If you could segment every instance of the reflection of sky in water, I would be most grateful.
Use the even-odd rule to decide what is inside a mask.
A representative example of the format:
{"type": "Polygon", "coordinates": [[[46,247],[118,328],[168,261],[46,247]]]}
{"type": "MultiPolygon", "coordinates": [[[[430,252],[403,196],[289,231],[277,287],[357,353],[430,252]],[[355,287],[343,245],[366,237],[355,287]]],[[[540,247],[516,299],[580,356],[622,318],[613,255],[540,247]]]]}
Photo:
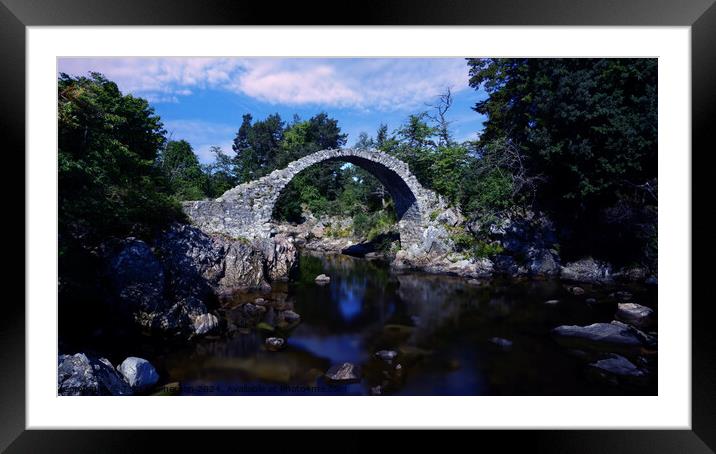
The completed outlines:
{"type": "Polygon", "coordinates": [[[336,286],[337,291],[337,295],[332,295],[334,300],[338,300],[339,309],[345,321],[351,321],[354,319],[361,313],[363,300],[365,295],[365,282],[361,285],[355,285],[355,282],[348,282],[345,280],[341,280],[339,286],[336,286]]]}
{"type": "MultiPolygon", "coordinates": [[[[255,358],[256,364],[251,366],[264,373],[272,367],[291,367],[291,382],[304,383],[304,374],[315,368],[323,372],[331,365],[350,362],[368,371],[372,367],[368,361],[377,349],[417,346],[432,349],[433,353],[416,362],[405,362],[405,383],[389,394],[410,395],[465,395],[510,394],[575,395],[603,392],[584,383],[573,362],[553,340],[548,329],[561,324],[586,324],[602,320],[595,310],[565,292],[559,283],[540,282],[527,285],[497,281],[487,288],[471,286],[457,278],[406,273],[397,275],[389,282],[368,262],[342,257],[322,259],[320,268],[313,263],[307,282],[290,288],[296,311],[302,315],[302,322],[287,337],[287,349],[270,355],[262,349],[262,335],[237,337],[202,346],[202,354],[226,366],[217,370],[201,368],[194,371],[196,358],[185,354],[181,361],[188,364],[182,383],[261,384],[263,380],[243,371],[232,376],[231,361],[255,358]],[[384,324],[412,325],[410,337],[385,336],[384,324]],[[496,351],[487,340],[495,335],[515,341],[515,346],[511,352],[496,351]],[[319,271],[332,277],[329,286],[318,286],[312,281],[319,271]],[[558,298],[566,302],[556,307],[546,307],[542,301],[558,298]],[[540,370],[563,371],[544,375],[540,370]]],[[[320,394],[365,394],[382,379],[366,373],[363,382],[339,389],[325,388],[320,394]]],[[[263,394],[299,394],[303,392],[265,390],[263,394]]],[[[612,320],[613,310],[605,311],[603,321],[612,320]]],[[[610,387],[604,390],[613,394],[614,388],[610,387]]]]}
{"type": "Polygon", "coordinates": [[[292,335],[289,340],[290,344],[294,347],[308,351],[317,356],[329,359],[333,363],[341,363],[346,361],[357,363],[364,359],[365,354],[361,346],[360,340],[355,334],[325,336],[308,333],[304,334],[304,330],[299,327],[292,335]]]}

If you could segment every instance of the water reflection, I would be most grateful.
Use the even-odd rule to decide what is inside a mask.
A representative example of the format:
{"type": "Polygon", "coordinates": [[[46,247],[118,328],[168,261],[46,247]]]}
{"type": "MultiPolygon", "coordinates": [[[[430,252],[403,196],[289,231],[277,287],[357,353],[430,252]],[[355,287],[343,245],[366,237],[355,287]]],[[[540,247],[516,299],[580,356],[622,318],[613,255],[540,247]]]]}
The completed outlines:
{"type": "MultiPolygon", "coordinates": [[[[260,296],[283,308],[292,308],[301,315],[302,323],[291,331],[279,333],[287,338],[287,347],[279,352],[267,352],[262,343],[266,336],[276,334],[254,330],[237,333],[232,337],[205,340],[195,345],[160,355],[155,360],[168,379],[187,385],[184,393],[195,394],[196,384],[212,384],[216,394],[368,394],[371,388],[380,385],[390,394],[423,395],[528,394],[541,395],[579,394],[656,393],[655,387],[638,390],[619,390],[588,382],[585,378],[583,364],[555,344],[549,336],[549,329],[560,324],[582,324],[611,320],[616,303],[604,296],[610,289],[589,289],[601,299],[600,304],[591,305],[568,293],[559,282],[535,281],[517,283],[495,281],[488,285],[471,285],[461,278],[413,273],[392,274],[386,264],[338,255],[318,256],[302,255],[296,280],[260,296]],[[363,380],[359,383],[341,387],[329,386],[321,376],[332,364],[351,362],[363,368],[363,380]],[[400,369],[375,359],[372,354],[381,349],[397,350],[400,369]],[[496,337],[511,340],[512,346],[507,352],[489,340],[496,337]],[[324,286],[317,285],[313,278],[322,273],[331,276],[331,284],[324,286]],[[544,300],[560,299],[559,305],[545,305],[544,300]]],[[[248,294],[226,304],[227,318],[245,302],[258,296],[248,294]]],[[[642,304],[653,305],[656,297],[642,289],[634,289],[642,304]]]]}

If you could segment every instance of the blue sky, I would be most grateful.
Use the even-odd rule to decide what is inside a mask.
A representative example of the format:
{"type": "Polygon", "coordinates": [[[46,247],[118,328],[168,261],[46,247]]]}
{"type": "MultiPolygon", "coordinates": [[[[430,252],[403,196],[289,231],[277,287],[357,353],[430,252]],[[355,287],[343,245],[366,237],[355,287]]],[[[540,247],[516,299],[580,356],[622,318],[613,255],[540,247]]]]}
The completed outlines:
{"type": "Polygon", "coordinates": [[[107,58],[63,58],[58,60],[58,71],[74,75],[85,75],[91,71],[99,72],[116,82],[121,90],[148,99],[162,119],[166,129],[173,139],[184,139],[190,142],[202,162],[207,163],[213,160],[208,148],[216,144],[231,154],[231,143],[245,113],[251,113],[254,119],[260,119],[277,112],[288,122],[295,113],[303,120],[323,111],[336,120],[344,132],[348,133],[348,145],[353,145],[362,130],[373,136],[381,123],[386,123],[391,132],[398,128],[410,114],[428,110],[438,95],[448,87],[453,91],[454,103],[448,115],[456,139],[461,141],[475,138],[485,119],[471,109],[475,102],[485,97],[485,93],[468,87],[468,70],[465,60],[460,58],[217,58],[145,58],[107,58]]]}

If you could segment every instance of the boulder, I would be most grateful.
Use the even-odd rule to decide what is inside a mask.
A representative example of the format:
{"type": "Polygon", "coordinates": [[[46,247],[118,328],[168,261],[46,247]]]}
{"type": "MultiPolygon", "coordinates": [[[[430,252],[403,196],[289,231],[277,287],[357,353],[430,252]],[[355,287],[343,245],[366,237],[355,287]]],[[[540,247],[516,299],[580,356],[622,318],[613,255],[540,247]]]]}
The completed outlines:
{"type": "Polygon", "coordinates": [[[613,275],[611,266],[604,262],[600,262],[590,257],[578,261],[569,263],[561,268],[561,278],[567,280],[591,283],[609,283],[613,282],[613,275]]]}
{"type": "Polygon", "coordinates": [[[96,395],[131,395],[133,390],[107,359],[91,357],[81,353],[71,355],[59,355],[58,360],[58,395],[65,396],[96,395]]]}
{"type": "Polygon", "coordinates": [[[320,274],[315,278],[315,282],[320,285],[324,285],[330,283],[330,277],[324,274],[320,274]]]}
{"type": "Polygon", "coordinates": [[[531,249],[528,253],[526,266],[530,273],[534,275],[549,276],[555,276],[560,274],[560,269],[558,261],[559,259],[557,254],[547,249],[531,249]]]}
{"type": "Polygon", "coordinates": [[[136,357],[128,357],[121,363],[117,369],[122,375],[128,384],[135,390],[145,390],[156,384],[159,380],[159,376],[156,370],[148,360],[136,357]]]}
{"type": "Polygon", "coordinates": [[[142,241],[133,238],[129,238],[108,248],[113,250],[108,253],[108,268],[107,272],[114,295],[119,303],[116,307],[122,314],[133,317],[136,312],[154,313],[170,307],[164,299],[165,287],[165,277],[162,265],[153,253],[149,245],[142,241]]]}
{"type": "Polygon", "coordinates": [[[360,381],[360,374],[357,367],[351,363],[345,361],[344,363],[332,366],[326,373],[325,375],[328,380],[332,382],[343,383],[352,383],[360,381]]]}
{"type": "Polygon", "coordinates": [[[209,333],[218,329],[219,323],[218,318],[214,314],[208,313],[197,316],[194,320],[194,334],[201,335],[209,333]]]}
{"type": "Polygon", "coordinates": [[[586,292],[585,291],[583,288],[576,286],[569,286],[571,287],[567,287],[567,291],[575,295],[582,295],[586,292]]]}
{"type": "Polygon", "coordinates": [[[292,237],[284,234],[279,234],[271,238],[261,242],[261,249],[264,255],[265,269],[268,275],[269,281],[281,281],[288,280],[289,276],[297,266],[298,260],[298,251],[295,245],[292,237]]]}
{"type": "Polygon", "coordinates": [[[600,351],[615,352],[631,354],[639,353],[644,346],[644,338],[635,330],[625,325],[618,322],[610,323],[595,323],[587,326],[565,325],[559,326],[551,331],[558,343],[570,348],[583,349],[590,349],[600,351]]]}
{"type": "Polygon", "coordinates": [[[634,303],[619,303],[615,317],[618,320],[632,325],[640,329],[646,329],[651,327],[654,322],[654,312],[651,308],[634,303]]]}

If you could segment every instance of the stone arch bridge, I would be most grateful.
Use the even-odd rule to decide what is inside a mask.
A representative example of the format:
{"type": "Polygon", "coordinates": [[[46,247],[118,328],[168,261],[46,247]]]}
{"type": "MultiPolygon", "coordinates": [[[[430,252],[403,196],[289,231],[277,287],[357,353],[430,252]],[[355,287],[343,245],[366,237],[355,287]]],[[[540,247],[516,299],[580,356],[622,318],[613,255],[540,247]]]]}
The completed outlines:
{"type": "Polygon", "coordinates": [[[207,233],[222,233],[233,237],[264,238],[271,236],[274,206],[282,190],[301,171],[311,166],[328,161],[340,161],[357,165],[375,176],[383,185],[394,200],[402,248],[406,249],[413,245],[419,245],[423,240],[425,230],[430,222],[430,212],[445,205],[438,195],[421,185],[410,171],[406,163],[392,156],[376,150],[352,149],[326,149],[303,157],[278,170],[256,180],[239,185],[227,191],[220,197],[214,200],[185,202],[183,206],[186,213],[193,223],[207,233]]]}

